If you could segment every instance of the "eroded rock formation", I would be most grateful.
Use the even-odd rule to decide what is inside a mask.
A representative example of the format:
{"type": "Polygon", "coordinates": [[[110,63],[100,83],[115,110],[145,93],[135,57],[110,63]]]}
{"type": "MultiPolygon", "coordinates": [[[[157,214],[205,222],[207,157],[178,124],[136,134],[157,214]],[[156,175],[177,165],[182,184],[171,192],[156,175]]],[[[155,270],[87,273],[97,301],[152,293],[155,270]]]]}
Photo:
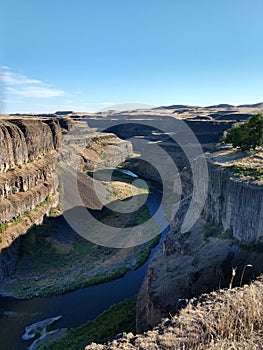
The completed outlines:
{"type": "Polygon", "coordinates": [[[125,161],[129,157],[133,154],[132,144],[128,141],[124,141],[113,134],[109,133],[107,134],[101,134],[97,135],[90,140],[85,148],[82,153],[82,157],[84,161],[84,169],[91,170],[107,167],[109,168],[113,168],[119,165],[125,161]]]}
{"type": "Polygon", "coordinates": [[[51,207],[57,205],[57,196],[56,191],[58,186],[58,182],[55,170],[55,164],[57,155],[57,151],[60,145],[62,136],[60,126],[52,119],[42,120],[25,118],[17,119],[11,118],[7,120],[1,119],[0,124],[0,214],[1,230],[0,255],[0,279],[14,269],[19,243],[19,237],[26,232],[34,224],[38,224],[42,222],[44,216],[49,212],[51,207]]]}

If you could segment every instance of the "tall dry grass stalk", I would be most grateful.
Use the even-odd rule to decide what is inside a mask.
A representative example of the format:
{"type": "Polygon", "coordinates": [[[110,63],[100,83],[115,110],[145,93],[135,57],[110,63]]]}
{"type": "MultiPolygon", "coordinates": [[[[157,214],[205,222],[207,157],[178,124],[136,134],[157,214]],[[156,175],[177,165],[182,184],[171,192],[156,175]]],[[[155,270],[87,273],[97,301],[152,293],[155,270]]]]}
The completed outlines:
{"type": "Polygon", "coordinates": [[[186,309],[182,310],[177,320],[178,325],[183,332],[178,349],[184,348],[196,350],[207,349],[263,349],[263,279],[256,281],[250,285],[239,288],[223,290],[202,296],[201,301],[196,307],[189,305],[186,309]]]}

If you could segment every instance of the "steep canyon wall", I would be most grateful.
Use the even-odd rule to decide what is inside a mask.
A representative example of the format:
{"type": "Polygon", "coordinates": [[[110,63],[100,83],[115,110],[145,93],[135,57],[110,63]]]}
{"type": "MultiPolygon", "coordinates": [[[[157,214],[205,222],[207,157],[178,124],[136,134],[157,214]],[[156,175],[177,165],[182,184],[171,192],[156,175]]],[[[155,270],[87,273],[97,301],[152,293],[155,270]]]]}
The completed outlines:
{"type": "Polygon", "coordinates": [[[14,270],[19,244],[19,237],[25,233],[32,225],[41,223],[45,215],[50,211],[51,207],[57,205],[57,192],[58,182],[55,170],[55,165],[57,153],[62,137],[61,130],[58,124],[52,119],[40,121],[41,120],[27,118],[15,119],[11,119],[6,120],[0,119],[0,145],[1,149],[0,156],[0,213],[1,231],[0,236],[1,240],[0,245],[0,279],[14,270]]]}
{"type": "Polygon", "coordinates": [[[263,187],[259,185],[248,183],[236,176],[229,170],[208,161],[209,182],[207,199],[201,216],[195,225],[187,233],[180,233],[180,227],[190,202],[188,197],[192,190],[192,175],[190,169],[186,167],[181,173],[181,179],[183,186],[183,198],[178,212],[171,224],[171,230],[161,248],[157,250],[150,264],[143,284],[139,293],[137,305],[137,324],[138,332],[142,332],[158,324],[163,317],[168,317],[186,304],[188,299],[194,296],[198,296],[202,293],[212,291],[220,287],[228,287],[232,276],[232,268],[237,268],[236,281],[243,279],[242,272],[246,264],[253,264],[253,268],[246,272],[247,279],[255,277],[262,271],[262,257],[242,247],[255,246],[262,243],[263,239],[263,187]]]}

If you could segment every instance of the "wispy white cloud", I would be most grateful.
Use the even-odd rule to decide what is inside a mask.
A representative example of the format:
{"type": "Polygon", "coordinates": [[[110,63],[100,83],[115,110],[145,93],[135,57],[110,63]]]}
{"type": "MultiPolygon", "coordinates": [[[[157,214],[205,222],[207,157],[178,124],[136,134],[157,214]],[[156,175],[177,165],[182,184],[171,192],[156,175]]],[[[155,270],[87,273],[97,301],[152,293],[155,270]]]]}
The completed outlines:
{"type": "Polygon", "coordinates": [[[42,98],[46,98],[62,96],[66,94],[63,90],[59,90],[52,88],[45,87],[39,86],[40,87],[34,86],[30,86],[26,87],[20,88],[7,87],[6,89],[8,93],[17,95],[25,97],[42,98]]]}
{"type": "Polygon", "coordinates": [[[2,66],[1,68],[0,75],[0,80],[6,84],[18,85],[35,84],[41,84],[41,81],[39,80],[34,79],[30,79],[24,75],[11,72],[6,66],[2,66]]]}
{"type": "Polygon", "coordinates": [[[13,72],[10,68],[6,66],[2,66],[0,70],[0,81],[4,83],[6,88],[7,95],[33,98],[46,98],[57,97],[61,96],[68,95],[64,90],[54,88],[51,86],[45,83],[40,80],[30,78],[25,75],[13,72]]]}

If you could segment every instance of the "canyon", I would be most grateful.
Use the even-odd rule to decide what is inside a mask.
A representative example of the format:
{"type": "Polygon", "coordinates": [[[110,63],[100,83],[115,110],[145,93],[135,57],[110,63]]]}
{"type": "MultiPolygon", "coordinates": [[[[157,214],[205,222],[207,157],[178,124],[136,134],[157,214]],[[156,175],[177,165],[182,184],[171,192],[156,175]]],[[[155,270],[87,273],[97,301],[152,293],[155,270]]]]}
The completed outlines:
{"type": "MultiPolygon", "coordinates": [[[[256,111],[261,110],[261,106],[236,106],[221,105],[203,108],[187,106],[172,106],[151,110],[120,112],[112,111],[94,115],[90,114],[70,113],[66,115],[40,116],[11,116],[0,119],[0,142],[1,146],[0,173],[0,217],[1,221],[0,266],[0,281],[3,281],[14,272],[19,254],[20,239],[33,225],[40,225],[47,216],[59,206],[59,179],[56,169],[57,163],[74,164],[74,156],[78,155],[80,162],[79,188],[86,206],[94,210],[102,209],[101,203],[93,192],[91,179],[83,174],[126,163],[125,167],[143,178],[159,183],[165,179],[171,180],[171,193],[169,210],[176,209],[177,213],[170,218],[170,231],[151,259],[147,272],[137,298],[136,315],[137,332],[142,333],[156,327],[162,319],[167,318],[161,325],[165,330],[167,319],[189,304],[192,298],[199,298],[202,294],[230,286],[233,268],[237,269],[234,286],[256,279],[262,271],[262,255],[260,249],[263,239],[263,188],[262,179],[237,173],[237,167],[262,167],[263,161],[262,153],[249,155],[218,144],[224,132],[235,123],[246,119],[256,111]],[[192,199],[194,173],[188,159],[175,139],[186,137],[177,120],[183,121],[201,144],[204,151],[208,174],[207,197],[199,218],[186,233],[181,229],[192,199]],[[166,157],[159,157],[157,169],[152,164],[152,145],[158,143],[166,157]],[[173,186],[176,181],[173,168],[167,167],[167,158],[170,158],[176,163],[180,175],[181,187],[173,186]],[[143,140],[143,151],[138,140],[143,140]]],[[[121,189],[117,184],[110,197],[105,187],[101,187],[100,193],[105,204],[113,200],[112,194],[121,189]]],[[[121,342],[127,344],[136,343],[133,337],[124,335],[121,342]]],[[[89,349],[103,349],[103,346],[93,344],[89,349]]]]}

